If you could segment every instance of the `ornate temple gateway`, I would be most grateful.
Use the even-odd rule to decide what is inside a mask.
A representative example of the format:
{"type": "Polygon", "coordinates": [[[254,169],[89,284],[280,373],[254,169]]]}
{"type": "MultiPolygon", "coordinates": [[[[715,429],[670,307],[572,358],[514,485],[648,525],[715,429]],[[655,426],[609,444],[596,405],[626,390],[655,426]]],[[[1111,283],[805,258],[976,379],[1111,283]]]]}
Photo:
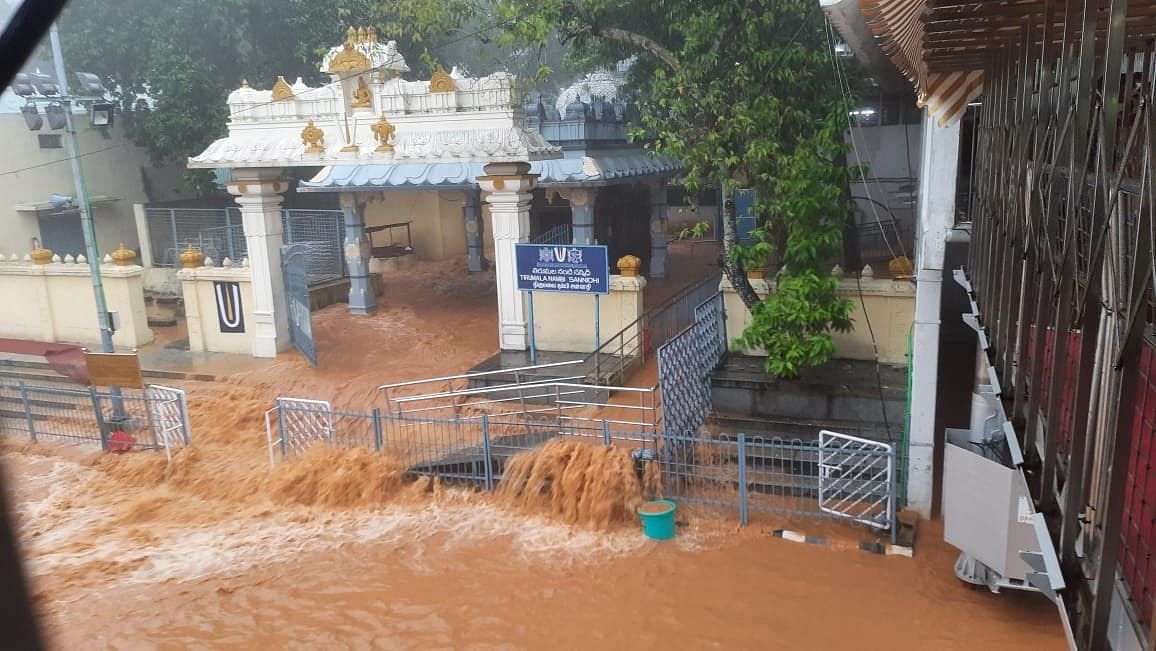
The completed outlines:
{"type": "Polygon", "coordinates": [[[514,244],[531,240],[609,244],[612,255],[641,254],[652,275],[663,275],[665,254],[666,180],[680,169],[674,160],[652,156],[626,140],[626,105],[614,99],[614,84],[582,82],[563,94],[562,110],[540,100],[524,108],[517,97],[514,76],[504,72],[472,78],[438,68],[429,80],[407,81],[402,75],[410,70],[394,41],[380,42],[373,28],[349,29],[345,43],[330,49],[320,65],[332,82],[316,87],[278,77],[269,90],[258,90],[245,81],[228,96],[228,134],[188,161],[189,168],[227,170],[227,186],[240,206],[251,268],[254,356],[271,357],[289,344],[286,301],[281,269],[281,200],[289,185],[283,170],[290,167],[319,168],[313,180],[301,183],[298,191],[338,193],[345,224],[344,250],[350,282],[349,303],[352,314],[371,314],[377,303],[369,281],[374,231],[404,225],[420,258],[437,259],[467,254],[471,271],[481,271],[491,257],[497,278],[501,349],[526,350],[529,341],[523,296],[514,287],[514,244]]]}

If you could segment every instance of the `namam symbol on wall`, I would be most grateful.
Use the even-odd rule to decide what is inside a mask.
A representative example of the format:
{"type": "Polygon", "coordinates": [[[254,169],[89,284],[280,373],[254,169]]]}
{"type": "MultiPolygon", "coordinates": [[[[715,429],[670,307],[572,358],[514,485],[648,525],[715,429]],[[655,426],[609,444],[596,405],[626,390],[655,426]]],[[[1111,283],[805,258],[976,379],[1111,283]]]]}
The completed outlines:
{"type": "Polygon", "coordinates": [[[214,282],[214,288],[220,333],[244,333],[245,329],[240,288],[238,282],[214,282]]]}

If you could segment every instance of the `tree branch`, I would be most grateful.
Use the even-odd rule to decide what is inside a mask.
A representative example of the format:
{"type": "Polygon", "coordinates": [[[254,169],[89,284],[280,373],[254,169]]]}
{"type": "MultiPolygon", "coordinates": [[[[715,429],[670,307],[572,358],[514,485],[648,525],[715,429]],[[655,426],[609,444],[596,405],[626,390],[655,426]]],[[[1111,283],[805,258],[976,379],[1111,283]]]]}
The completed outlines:
{"type": "Polygon", "coordinates": [[[614,27],[598,27],[591,25],[584,25],[570,32],[572,36],[585,33],[595,37],[635,46],[659,59],[675,72],[680,71],[680,63],[670,50],[646,36],[614,27]]]}

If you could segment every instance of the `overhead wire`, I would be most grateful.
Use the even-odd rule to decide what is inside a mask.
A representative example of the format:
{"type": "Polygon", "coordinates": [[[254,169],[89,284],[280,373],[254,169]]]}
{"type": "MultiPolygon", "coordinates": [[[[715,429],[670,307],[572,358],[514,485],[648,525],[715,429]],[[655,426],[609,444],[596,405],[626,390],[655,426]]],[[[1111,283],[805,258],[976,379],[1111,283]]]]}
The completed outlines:
{"type": "MultiPolygon", "coordinates": [[[[894,443],[895,439],[890,425],[881,374],[881,368],[878,341],[873,329],[865,301],[861,280],[861,270],[853,270],[860,305],[872,344],[874,361],[874,370],[883,423],[888,442],[894,443]]],[[[849,87],[835,53],[834,42],[829,19],[825,24],[829,52],[836,75],[836,80],[846,105],[849,99],[849,87]]],[[[868,198],[885,244],[894,259],[894,251],[888,242],[874,204],[875,200],[871,198],[861,163],[858,166],[864,187],[868,192],[868,198]]],[[[854,131],[851,132],[852,145],[858,163],[863,160],[855,144],[854,131]]],[[[849,128],[853,128],[853,121],[848,113],[849,128]]]]}
{"type": "MultiPolygon", "coordinates": [[[[825,33],[828,43],[828,52],[839,90],[845,104],[849,105],[851,93],[849,81],[835,51],[835,40],[831,24],[828,19],[824,25],[825,33]]],[[[855,131],[857,126],[848,112],[847,118],[848,128],[852,149],[854,153],[861,182],[869,199],[871,198],[870,186],[862,164],[865,159],[859,147],[855,131]]],[[[884,243],[892,258],[896,258],[895,251],[889,240],[878,211],[872,201],[870,205],[872,213],[884,243]]],[[[906,252],[896,226],[893,222],[892,226],[897,245],[901,252],[906,258],[906,252]]],[[[878,181],[876,185],[878,190],[878,181]]]]}

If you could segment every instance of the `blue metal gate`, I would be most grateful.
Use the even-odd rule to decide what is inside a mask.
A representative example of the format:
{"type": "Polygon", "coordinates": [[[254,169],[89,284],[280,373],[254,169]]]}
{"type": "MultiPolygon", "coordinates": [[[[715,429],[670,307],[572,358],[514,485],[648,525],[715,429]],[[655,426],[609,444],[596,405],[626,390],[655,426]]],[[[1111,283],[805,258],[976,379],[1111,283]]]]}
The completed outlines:
{"type": "Polygon", "coordinates": [[[292,344],[314,365],[317,366],[317,357],[311,324],[311,314],[309,296],[309,282],[307,266],[308,254],[306,245],[300,244],[282,246],[282,265],[288,313],[288,322],[292,344]]]}

